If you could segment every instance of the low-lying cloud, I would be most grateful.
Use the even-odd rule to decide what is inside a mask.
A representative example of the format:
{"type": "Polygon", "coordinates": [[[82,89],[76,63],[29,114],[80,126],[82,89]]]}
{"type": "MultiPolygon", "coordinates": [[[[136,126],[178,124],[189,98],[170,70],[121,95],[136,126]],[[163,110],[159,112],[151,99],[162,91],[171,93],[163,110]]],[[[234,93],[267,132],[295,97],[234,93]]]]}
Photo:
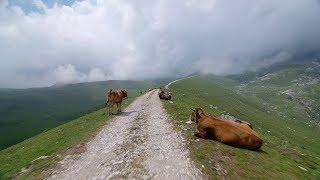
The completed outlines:
{"type": "Polygon", "coordinates": [[[295,55],[310,51],[317,51],[320,46],[320,4],[318,0],[244,0],[240,1],[226,0],[156,0],[152,1],[142,0],[133,1],[125,0],[100,0],[78,1],[69,6],[58,4],[49,7],[42,0],[32,0],[38,10],[28,12],[19,6],[11,5],[5,0],[0,2],[0,87],[12,87],[16,88],[46,86],[58,83],[67,83],[91,81],[114,79],[144,79],[184,75],[196,72],[223,74],[238,73],[250,69],[254,69],[288,59],[295,55]]]}

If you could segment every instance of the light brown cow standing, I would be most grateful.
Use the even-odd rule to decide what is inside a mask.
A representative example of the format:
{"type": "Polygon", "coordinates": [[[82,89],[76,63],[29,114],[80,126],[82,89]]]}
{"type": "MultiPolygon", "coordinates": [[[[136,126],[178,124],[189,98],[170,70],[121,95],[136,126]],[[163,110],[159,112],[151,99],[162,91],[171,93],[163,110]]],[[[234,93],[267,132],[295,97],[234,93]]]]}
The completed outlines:
{"type": "Polygon", "coordinates": [[[192,113],[191,118],[197,125],[197,129],[195,133],[195,136],[206,139],[213,139],[228,145],[248,149],[255,150],[259,149],[262,145],[263,141],[253,129],[249,125],[236,122],[232,121],[224,120],[213,117],[211,117],[204,112],[201,108],[192,109],[192,113]]]}
{"type": "Polygon", "coordinates": [[[119,89],[115,90],[110,89],[108,93],[107,94],[107,99],[106,106],[110,107],[109,108],[109,115],[111,115],[111,111],[113,106],[114,106],[115,103],[117,107],[117,113],[121,112],[121,106],[123,99],[127,97],[127,91],[123,89],[119,89]]]}

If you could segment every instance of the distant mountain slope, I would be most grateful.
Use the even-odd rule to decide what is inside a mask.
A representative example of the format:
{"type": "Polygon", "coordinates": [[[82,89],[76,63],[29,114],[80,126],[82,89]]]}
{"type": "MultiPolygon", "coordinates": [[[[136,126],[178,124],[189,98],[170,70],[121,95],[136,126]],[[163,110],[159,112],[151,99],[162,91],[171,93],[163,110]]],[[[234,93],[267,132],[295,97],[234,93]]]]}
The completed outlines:
{"type": "Polygon", "coordinates": [[[129,97],[136,96],[140,90],[158,86],[158,82],[150,81],[105,81],[103,82],[93,82],[55,86],[44,88],[18,89],[0,89],[0,112],[1,116],[0,121],[0,150],[12,145],[41,132],[45,130],[50,129],[82,115],[104,107],[105,101],[105,93],[108,88],[125,88],[129,90],[129,97]]]}
{"type": "MultiPolygon", "coordinates": [[[[242,94],[256,97],[266,106],[268,106],[278,110],[281,116],[287,117],[305,122],[309,126],[316,126],[320,129],[320,60],[315,60],[307,62],[283,65],[279,68],[275,69],[274,68],[266,69],[262,74],[261,72],[251,77],[249,81],[239,81],[241,84],[237,88],[237,92],[242,94]]],[[[240,80],[235,75],[233,79],[240,80]]]]}

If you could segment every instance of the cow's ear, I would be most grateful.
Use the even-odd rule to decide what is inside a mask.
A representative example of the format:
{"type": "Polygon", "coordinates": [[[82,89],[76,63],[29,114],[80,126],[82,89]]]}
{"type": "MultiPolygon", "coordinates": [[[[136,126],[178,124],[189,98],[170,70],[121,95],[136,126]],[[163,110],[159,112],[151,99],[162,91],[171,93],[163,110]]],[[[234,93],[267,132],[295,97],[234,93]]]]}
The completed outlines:
{"type": "Polygon", "coordinates": [[[202,110],[204,109],[199,109],[199,114],[202,115],[206,113],[202,110]]]}

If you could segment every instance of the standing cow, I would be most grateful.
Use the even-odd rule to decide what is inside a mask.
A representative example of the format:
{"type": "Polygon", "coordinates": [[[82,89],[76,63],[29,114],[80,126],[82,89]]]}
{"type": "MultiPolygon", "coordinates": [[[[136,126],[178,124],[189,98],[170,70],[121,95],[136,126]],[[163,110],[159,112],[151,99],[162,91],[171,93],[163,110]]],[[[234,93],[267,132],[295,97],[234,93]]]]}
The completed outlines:
{"type": "Polygon", "coordinates": [[[106,106],[110,107],[109,108],[109,115],[111,115],[111,111],[113,106],[116,104],[117,108],[117,113],[121,112],[121,106],[123,99],[127,97],[127,91],[123,89],[117,89],[113,90],[111,88],[107,94],[107,99],[106,106]]]}

